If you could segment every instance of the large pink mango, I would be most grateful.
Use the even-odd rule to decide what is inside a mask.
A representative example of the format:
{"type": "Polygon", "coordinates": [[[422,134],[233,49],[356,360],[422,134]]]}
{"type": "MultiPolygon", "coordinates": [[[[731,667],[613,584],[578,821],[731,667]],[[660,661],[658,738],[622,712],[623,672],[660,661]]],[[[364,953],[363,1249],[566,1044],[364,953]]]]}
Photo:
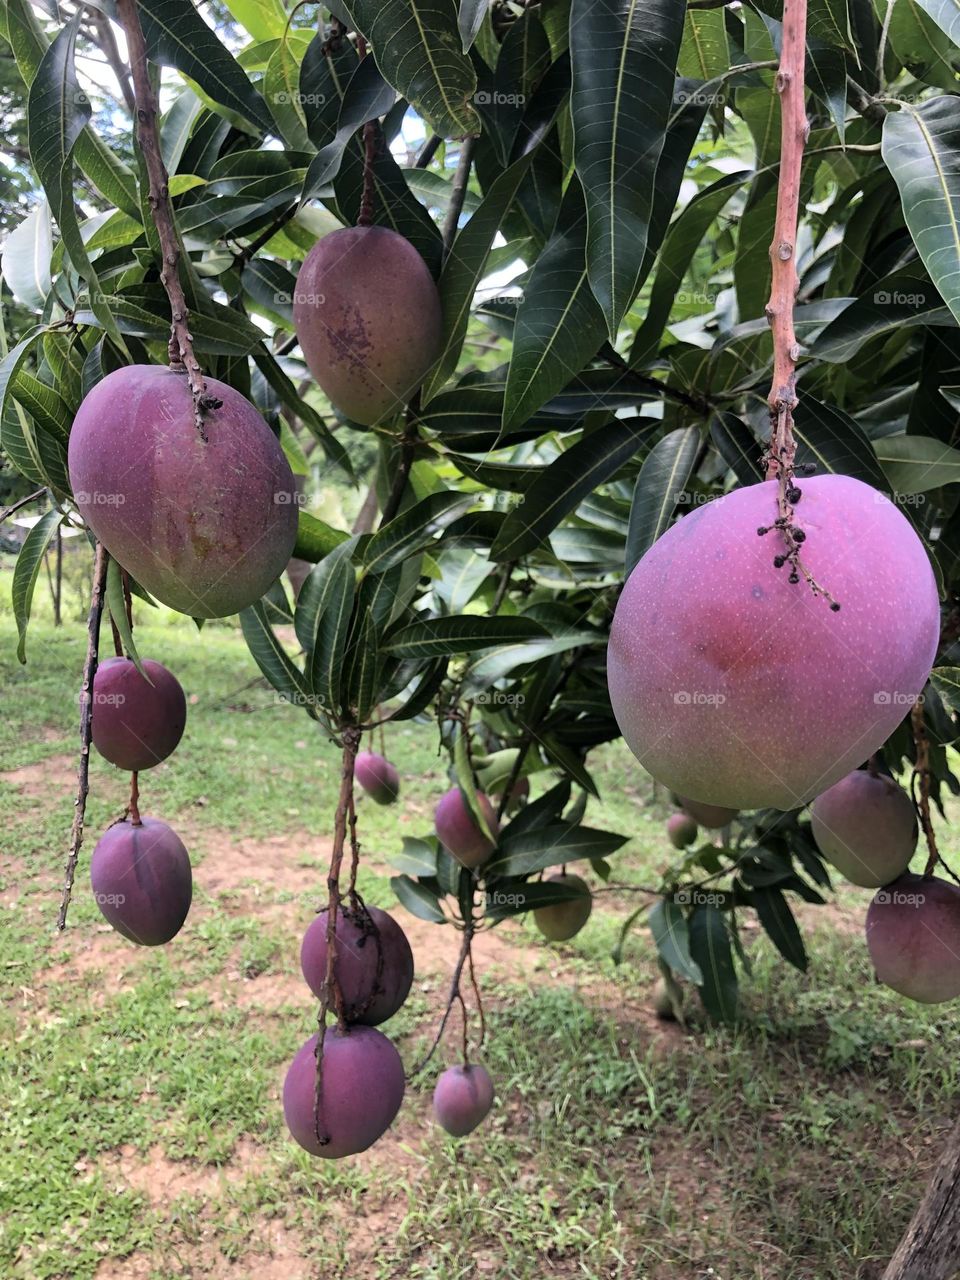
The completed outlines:
{"type": "Polygon", "coordinates": [[[206,393],[223,403],[206,414],[203,440],[194,423],[192,397],[186,375],[166,367],[137,365],[116,370],[98,383],[82,402],[71,429],[68,458],[72,491],[85,521],[114,558],[158,600],[188,615],[206,618],[228,616],[256,602],[283,572],[296,541],[297,510],[293,475],[275,436],[252,404],[228,385],[207,377],[206,393]]]}
{"type": "Polygon", "coordinates": [[[309,252],[298,274],[293,310],[295,327],[305,359],[320,387],[343,414],[359,424],[370,425],[393,418],[411,397],[441,353],[442,315],[439,294],[427,265],[412,244],[398,233],[379,226],[343,228],[324,236],[309,252]]]}
{"type": "MultiPolygon", "coordinates": [[[[450,854],[466,868],[475,869],[488,860],[495,846],[475,822],[458,785],[445,793],[439,802],[435,811],[435,831],[440,841],[450,854]]],[[[500,828],[498,817],[488,797],[479,791],[476,798],[491,835],[498,836],[500,828]]]]}
{"type": "Polygon", "coordinates": [[[365,1151],[386,1132],[400,1108],[405,1090],[404,1068],[399,1054],[390,1040],[376,1029],[359,1025],[341,1033],[335,1025],[325,1031],[319,1116],[317,1110],[316,1035],[310,1037],[295,1056],[286,1075],[283,1090],[283,1105],[286,1122],[294,1139],[312,1155],[335,1159],[365,1151]]]}
{"type": "Polygon", "coordinates": [[[492,1080],[485,1067],[476,1063],[449,1067],[438,1078],[433,1095],[433,1109],[436,1120],[447,1132],[456,1137],[466,1136],[478,1126],[491,1110],[494,1098],[494,1088],[492,1080]]]}
{"type": "Polygon", "coordinates": [[[736,490],[675,523],[635,567],[618,601],[608,649],[608,681],[612,705],[625,740],[644,768],[667,787],[692,799],[735,809],[768,806],[784,810],[802,805],[841,778],[878,749],[907,712],[929,676],[939,640],[939,603],[933,575],[924,547],[906,519],[886,497],[854,478],[830,475],[803,480],[795,520],[806,535],[802,559],[814,577],[842,606],[836,613],[805,584],[788,582],[789,569],[772,564],[784,546],[776,531],[757,536],[777,518],[776,483],[771,481],[736,490]]]}

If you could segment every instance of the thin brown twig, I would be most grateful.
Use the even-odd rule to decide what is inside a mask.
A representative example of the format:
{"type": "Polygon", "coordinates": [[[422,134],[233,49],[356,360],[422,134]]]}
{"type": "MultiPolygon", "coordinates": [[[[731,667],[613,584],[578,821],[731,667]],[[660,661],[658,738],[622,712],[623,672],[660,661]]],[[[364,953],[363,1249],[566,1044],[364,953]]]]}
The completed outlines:
{"type": "Polygon", "coordinates": [[[410,1079],[421,1073],[429,1063],[441,1041],[453,1007],[460,995],[460,983],[464,967],[471,950],[473,931],[472,924],[468,922],[463,931],[461,946],[457,962],[451,982],[450,990],[445,1010],[434,1038],[426,1054],[410,1073],[410,1079]]]}
{"type": "Polygon", "coordinates": [[[924,707],[922,699],[918,699],[914,704],[911,711],[911,726],[915,745],[916,755],[914,778],[915,790],[919,790],[919,797],[914,796],[928,851],[928,857],[924,872],[924,876],[932,876],[938,863],[942,860],[937,844],[930,808],[931,774],[929,754],[929,742],[924,717],[924,707]]]}
{"type": "Polygon", "coordinates": [[[0,525],[13,514],[25,506],[43,497],[47,492],[46,488],[41,488],[0,511],[0,525]]]}
{"type": "Polygon", "coordinates": [[[149,181],[148,201],[160,244],[162,259],[161,280],[169,300],[171,311],[170,361],[173,367],[182,366],[188,377],[193,397],[195,426],[204,439],[204,417],[207,410],[219,407],[220,401],[207,395],[202,372],[193,350],[192,336],[189,330],[189,312],[178,269],[181,252],[168,185],[168,177],[161,153],[158,126],[158,102],[150,78],[144,37],[135,0],[117,0],[118,15],[125,33],[135,92],[138,142],[146,165],[149,181]]]}
{"type": "Polygon", "coordinates": [[[327,879],[328,896],[326,930],[326,972],[318,1016],[318,1033],[315,1051],[316,1065],[315,1124],[316,1137],[322,1146],[329,1141],[323,1117],[323,1092],[322,1081],[323,1057],[327,1015],[331,1007],[335,1009],[339,1032],[344,1035],[347,1029],[343,994],[336,971],[337,945],[336,933],[342,897],[339,883],[353,791],[355,762],[360,740],[360,733],[355,727],[346,727],[343,732],[341,784],[334,821],[334,835],[330,866],[327,879]]]}
{"type": "Polygon", "coordinates": [[[445,257],[450,253],[457,231],[467,192],[471,168],[477,139],[471,136],[464,139],[461,146],[457,169],[452,182],[450,198],[443,225],[442,235],[445,257]]]}
{"type": "Polygon", "coordinates": [[[141,817],[139,807],[139,792],[138,773],[134,770],[131,774],[130,793],[128,812],[132,826],[141,826],[141,817]]]}
{"type": "Polygon", "coordinates": [[[83,835],[86,804],[89,788],[89,760],[92,736],[93,710],[93,686],[98,664],[100,626],[103,611],[108,555],[103,545],[98,542],[95,557],[91,603],[88,619],[88,641],[80,694],[80,757],[78,771],[78,782],[71,836],[71,847],[67,858],[57,926],[59,931],[65,930],[83,835]]]}

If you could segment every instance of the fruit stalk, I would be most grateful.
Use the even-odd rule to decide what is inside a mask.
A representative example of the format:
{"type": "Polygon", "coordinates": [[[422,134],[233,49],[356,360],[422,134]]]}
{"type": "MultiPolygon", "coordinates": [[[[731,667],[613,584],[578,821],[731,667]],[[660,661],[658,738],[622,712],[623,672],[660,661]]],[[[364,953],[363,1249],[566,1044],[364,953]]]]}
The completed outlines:
{"type": "Polygon", "coordinates": [[[793,309],[799,283],[796,265],[796,247],[803,152],[809,129],[806,116],[804,79],[807,0],[784,0],[781,55],[775,83],[781,106],[781,148],[774,234],[770,249],[772,269],[771,292],[765,311],[773,335],[774,356],[773,375],[769,401],[771,416],[771,444],[767,462],[767,478],[791,479],[796,446],[793,437],[793,411],[796,406],[796,366],[800,351],[795,334],[793,309]]]}
{"type": "Polygon", "coordinates": [[[80,757],[78,771],[78,783],[71,837],[71,847],[65,865],[65,875],[58,918],[58,930],[63,931],[65,927],[83,835],[86,803],[89,790],[89,764],[93,719],[93,684],[98,664],[100,627],[104,602],[108,557],[105,547],[99,542],[96,549],[91,602],[88,620],[88,642],[80,695],[80,757]]]}
{"type": "Polygon", "coordinates": [[[929,741],[924,720],[924,708],[922,700],[917,699],[911,710],[911,726],[914,739],[916,754],[914,777],[919,789],[919,797],[914,796],[928,851],[928,859],[925,867],[924,876],[933,876],[937,865],[941,860],[930,810],[930,796],[931,774],[929,758],[929,741]]]}
{"type": "Polygon", "coordinates": [[[347,835],[348,818],[353,802],[354,769],[361,734],[355,727],[346,727],[343,732],[343,746],[341,784],[334,824],[334,839],[327,881],[328,893],[326,943],[327,952],[325,981],[318,1016],[318,1034],[315,1052],[316,1061],[315,1130],[318,1141],[323,1146],[330,1140],[323,1117],[323,1056],[327,1014],[332,1004],[336,1014],[340,1034],[347,1034],[343,994],[336,974],[337,942],[336,932],[341,900],[339,881],[347,835]]]}
{"type": "Polygon", "coordinates": [[[187,373],[194,401],[194,421],[199,434],[204,439],[204,414],[206,409],[219,407],[206,394],[202,371],[194,353],[189,326],[189,312],[178,269],[181,250],[169,193],[168,176],[161,154],[157,121],[159,112],[157,98],[150,80],[144,37],[135,0],[117,0],[117,10],[126,38],[135,95],[138,142],[146,165],[149,181],[148,201],[160,244],[163,265],[160,278],[169,299],[171,311],[171,333],[169,352],[171,366],[181,365],[187,373]]]}

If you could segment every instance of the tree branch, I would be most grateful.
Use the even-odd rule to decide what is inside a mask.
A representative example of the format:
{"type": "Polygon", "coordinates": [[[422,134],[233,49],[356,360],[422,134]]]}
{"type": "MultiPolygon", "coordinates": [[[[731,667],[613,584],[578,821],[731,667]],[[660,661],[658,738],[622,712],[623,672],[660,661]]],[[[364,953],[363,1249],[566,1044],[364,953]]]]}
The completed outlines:
{"type": "Polygon", "coordinates": [[[148,199],[160,243],[162,259],[161,279],[170,302],[171,316],[170,360],[172,366],[182,365],[187,374],[193,396],[195,426],[204,439],[204,415],[206,410],[219,407],[220,402],[207,396],[201,369],[194,353],[188,322],[189,313],[178,269],[181,250],[168,188],[168,177],[162,158],[157,124],[158,104],[148,70],[145,41],[135,0],[117,0],[117,9],[126,37],[135,93],[138,142],[145,161],[149,179],[148,199]]]}
{"type": "Polygon", "coordinates": [[[88,642],[80,695],[80,758],[78,770],[78,784],[71,838],[71,848],[65,864],[65,874],[58,919],[58,930],[64,931],[83,837],[86,802],[89,790],[89,759],[92,735],[93,705],[93,684],[98,664],[100,624],[103,610],[106,576],[109,557],[103,545],[98,542],[96,551],[91,602],[88,620],[88,642]]]}

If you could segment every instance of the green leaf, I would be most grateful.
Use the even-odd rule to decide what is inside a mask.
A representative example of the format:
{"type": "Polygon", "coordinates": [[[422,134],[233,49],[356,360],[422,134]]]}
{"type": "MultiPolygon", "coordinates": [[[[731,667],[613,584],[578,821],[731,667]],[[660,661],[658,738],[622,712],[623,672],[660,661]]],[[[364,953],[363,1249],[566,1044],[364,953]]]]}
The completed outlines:
{"type": "Polygon", "coordinates": [[[415,916],[420,919],[435,923],[444,923],[446,918],[439,904],[439,896],[426,886],[406,875],[391,877],[390,883],[400,903],[415,916]]]}
{"type": "Polygon", "coordinates": [[[319,705],[333,716],[340,706],[340,684],[345,650],[356,586],[355,571],[350,559],[356,540],[352,539],[340,544],[313,568],[303,584],[297,602],[294,620],[296,635],[307,655],[306,666],[312,691],[319,705]]]}
{"type": "Polygon", "coordinates": [[[678,58],[678,72],[680,76],[702,81],[707,81],[721,76],[730,69],[730,56],[723,8],[696,10],[688,9],[678,58]]]}
{"type": "Polygon", "coordinates": [[[433,131],[444,138],[479,133],[479,118],[470,102],[476,90],[476,75],[470,61],[462,52],[454,0],[344,0],[344,4],[359,31],[369,39],[373,55],[384,77],[416,109],[433,131]]]}
{"type": "Polygon", "coordinates": [[[794,916],[784,894],[777,888],[754,888],[749,896],[764,929],[784,958],[801,972],[806,972],[808,963],[804,944],[794,916]]]}
{"type": "Polygon", "coordinates": [[[263,41],[282,37],[287,24],[287,17],[282,0],[225,0],[226,7],[235,18],[256,41],[263,41]]]}
{"type": "Polygon", "coordinates": [[[672,899],[660,898],[651,909],[647,919],[659,954],[667,965],[677,974],[698,986],[703,983],[703,974],[691,955],[689,930],[687,920],[680,906],[672,899]]]}
{"type": "Polygon", "coordinates": [[[305,707],[310,715],[316,719],[314,700],[305,678],[287,654],[270,625],[264,605],[261,601],[239,613],[241,628],[248,647],[256,663],[273,688],[287,700],[296,705],[305,707]]]}
{"type": "Polygon", "coordinates": [[[465,680],[472,690],[483,690],[519,667],[574,648],[595,646],[604,642],[600,633],[583,630],[545,639],[524,641],[494,649],[479,658],[469,666],[465,675],[465,680]]]}
{"type": "Polygon", "coordinates": [[[529,166],[529,155],[520,159],[498,176],[490,186],[479,208],[457,233],[450,252],[444,262],[438,283],[443,311],[443,347],[441,357],[428,376],[421,390],[421,405],[426,405],[456,369],[466,334],[474,294],[483,274],[492,244],[507,211],[513,202],[521,181],[529,166]]]}
{"type": "Polygon", "coordinates": [[[143,667],[133,636],[126,608],[122,578],[122,571],[118,562],[112,556],[108,559],[105,596],[105,601],[111,617],[119,635],[124,652],[134,663],[138,671],[148,683],[152,683],[143,667]]]}
{"type": "Polygon", "coordinates": [[[302,509],[298,512],[298,524],[297,539],[293,553],[293,557],[316,563],[333,551],[335,547],[348,538],[347,534],[340,530],[335,529],[302,509]]]}
{"type": "Polygon", "coordinates": [[[456,781],[467,809],[473,821],[487,840],[495,845],[496,837],[480,804],[470,756],[470,747],[469,732],[461,723],[455,730],[453,760],[456,781]]]}
{"type": "Polygon", "coordinates": [[[819,401],[805,392],[801,392],[794,422],[794,433],[797,443],[797,462],[802,465],[813,462],[819,472],[850,475],[884,492],[890,492],[889,481],[878,461],[873,447],[857,422],[837,407],[819,401]]]}
{"type": "Polygon", "coordinates": [[[668,527],[694,468],[701,443],[701,433],[698,427],[685,427],[670,432],[657,443],[645,459],[637,478],[632,501],[626,545],[626,574],[630,573],[641,558],[668,527]]]}
{"type": "Polygon", "coordinates": [[[546,868],[574,861],[608,857],[627,843],[627,836],[564,823],[502,837],[495,858],[485,868],[485,875],[492,876],[516,877],[533,874],[546,868]]]}
{"type": "Polygon", "coordinates": [[[22,663],[26,662],[25,644],[35,586],[44,554],[63,518],[61,513],[54,508],[44,514],[28,533],[19,552],[14,568],[12,587],[12,604],[19,637],[17,651],[18,660],[22,663]]]}
{"type": "MultiPolygon", "coordinates": [[[[94,132],[86,131],[81,134],[75,145],[75,158],[80,168],[108,202],[135,218],[141,217],[136,181],[132,172],[94,132]]],[[[6,0],[5,15],[7,20],[9,40],[21,76],[26,86],[31,86],[50,42],[40,27],[29,0],[6,0]]]]}
{"type": "Polygon", "coordinates": [[[463,53],[467,53],[474,42],[489,6],[489,0],[459,0],[458,27],[461,36],[463,53]]]}
{"type": "Polygon", "coordinates": [[[931,673],[930,680],[943,701],[955,712],[960,712],[960,667],[936,667],[931,673]]]}
{"type": "Polygon", "coordinates": [[[368,574],[379,574],[406,560],[434,543],[440,530],[463,513],[474,501],[473,496],[445,490],[430,495],[402,512],[376,533],[366,545],[363,556],[363,573],[368,574]]]}
{"type": "Polygon", "coordinates": [[[304,180],[302,197],[304,201],[313,198],[331,183],[340,171],[346,148],[360,128],[368,121],[384,115],[390,110],[396,99],[395,90],[383,77],[373,59],[364,58],[358,64],[346,88],[339,111],[336,133],[332,139],[319,150],[311,162],[304,180]]]}
{"type": "Polygon", "coordinates": [[[281,137],[288,147],[306,151],[310,146],[305,114],[300,99],[300,63],[292,43],[286,39],[281,39],[269,60],[264,75],[262,93],[279,128],[281,137]]]}
{"type": "Polygon", "coordinates": [[[202,17],[191,0],[139,0],[140,15],[149,59],[160,65],[173,67],[194,81],[214,102],[242,116],[264,133],[274,133],[275,127],[265,103],[233,56],[202,17]]]}
{"type": "Polygon", "coordinates": [[[516,316],[512,351],[503,403],[502,432],[506,434],[526,421],[595,355],[605,338],[605,320],[588,282],[585,252],[586,221],[580,184],[571,183],[564,198],[557,229],[533,268],[516,316]]]}
{"type": "Polygon", "coordinates": [[[639,284],[653,202],[656,170],[673,101],[675,74],[687,10],[683,0],[571,0],[570,39],[572,73],[571,106],[576,169],[586,196],[588,223],[586,254],[590,287],[603,312],[611,341],[615,341],[622,317],[633,300],[639,284]]]}
{"type": "Polygon", "coordinates": [[[710,434],[711,440],[726,464],[734,473],[741,484],[752,484],[764,479],[761,463],[761,447],[749,427],[735,414],[725,411],[717,411],[710,416],[710,434]]]}
{"type": "Polygon", "coordinates": [[[660,424],[640,417],[613,421],[584,437],[550,464],[526,491],[522,501],[509,512],[491,549],[491,558],[500,561],[515,560],[537,548],[559,523],[599,486],[609,480],[637,451],[660,424]]]}
{"type": "Polygon", "coordinates": [[[882,155],[899,189],[905,219],[915,245],[934,283],[956,319],[960,322],[960,98],[951,95],[930,99],[915,106],[903,101],[899,111],[888,113],[884,121],[882,139],[882,155]]]}
{"type": "Polygon", "coordinates": [[[630,363],[635,366],[644,362],[655,352],[669,318],[674,300],[693,259],[710,227],[730,199],[752,175],[744,171],[726,175],[693,197],[676,218],[664,239],[644,319],[636,333],[630,355],[630,363]]]}
{"type": "Polygon", "coordinates": [[[437,872],[437,847],[435,841],[403,836],[402,841],[402,852],[394,852],[387,855],[387,859],[391,866],[409,876],[417,876],[434,877],[437,872]]]}
{"type": "Polygon", "coordinates": [[[383,645],[384,652],[398,657],[419,659],[463,653],[522,640],[541,638],[545,636],[544,628],[530,619],[516,616],[466,616],[439,618],[407,625],[392,634],[383,645]]]}
{"type": "Polygon", "coordinates": [[[927,15],[945,34],[953,45],[960,47],[960,4],[955,0],[916,0],[916,3],[927,15]]]}
{"type": "Polygon", "coordinates": [[[20,368],[14,377],[11,390],[14,397],[31,416],[38,427],[59,439],[64,445],[68,441],[72,415],[60,396],[52,387],[42,383],[24,368],[20,368]]]}
{"type": "Polygon", "coordinates": [[[487,920],[497,921],[543,907],[557,905],[593,896],[590,892],[574,884],[547,880],[541,881],[511,880],[503,879],[488,889],[484,914],[487,920]]]}
{"type": "Polygon", "coordinates": [[[960,480],[960,451],[933,438],[908,435],[885,436],[874,443],[876,453],[888,481],[896,493],[907,494],[922,493],[960,480]]]}
{"type": "Polygon", "coordinates": [[[701,999],[709,1015],[716,1021],[731,1022],[736,1020],[738,983],[731,950],[730,941],[723,915],[714,905],[708,903],[696,907],[689,920],[690,950],[693,961],[700,968],[703,980],[699,987],[701,999]]]}
{"type": "Polygon", "coordinates": [[[74,266],[89,286],[91,304],[98,320],[122,349],[122,340],[84,246],[75,210],[73,187],[73,150],[91,115],[90,103],[79,82],[75,68],[75,49],[80,15],[79,11],[60,31],[43,55],[29,91],[27,109],[27,132],[30,155],[58,225],[65,248],[74,266]]]}
{"type": "Polygon", "coordinates": [[[35,310],[42,310],[51,286],[50,264],[53,250],[50,204],[43,198],[29,215],[11,231],[4,242],[0,264],[3,279],[16,299],[25,306],[35,310]]]}
{"type": "Polygon", "coordinates": [[[855,299],[825,327],[809,348],[809,354],[818,359],[841,364],[847,364],[868,341],[911,326],[945,325],[955,329],[956,321],[928,277],[916,267],[894,272],[873,283],[866,293],[855,299]]]}

